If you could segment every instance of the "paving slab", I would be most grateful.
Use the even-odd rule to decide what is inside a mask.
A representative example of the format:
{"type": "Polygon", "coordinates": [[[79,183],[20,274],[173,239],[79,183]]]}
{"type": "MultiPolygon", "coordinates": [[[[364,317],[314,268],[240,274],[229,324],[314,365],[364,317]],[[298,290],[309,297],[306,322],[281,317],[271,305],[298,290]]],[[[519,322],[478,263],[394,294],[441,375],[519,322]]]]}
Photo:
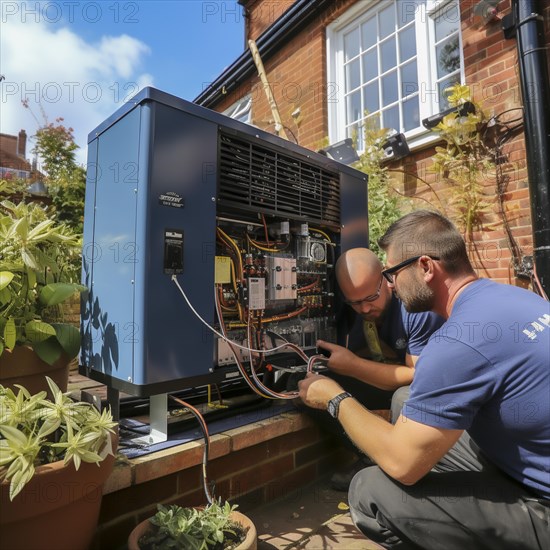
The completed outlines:
{"type": "Polygon", "coordinates": [[[366,538],[353,524],[348,510],[347,493],[331,490],[328,477],[323,477],[313,484],[297,490],[286,497],[251,510],[246,510],[246,514],[254,521],[258,534],[258,550],[378,550],[380,546],[366,538]]]}

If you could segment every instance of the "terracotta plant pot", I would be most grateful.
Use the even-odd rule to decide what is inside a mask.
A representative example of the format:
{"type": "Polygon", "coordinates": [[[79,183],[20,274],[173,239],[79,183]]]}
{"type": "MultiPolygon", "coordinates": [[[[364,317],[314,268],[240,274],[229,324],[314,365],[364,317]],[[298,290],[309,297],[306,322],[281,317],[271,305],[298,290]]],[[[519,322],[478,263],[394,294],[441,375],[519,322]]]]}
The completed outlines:
{"type": "MultiPolygon", "coordinates": [[[[116,457],[109,455],[98,465],[91,463],[82,463],[77,472],[72,463],[65,467],[62,461],[38,467],[34,476],[13,501],[9,501],[9,482],[0,483],[0,535],[1,547],[10,550],[87,550],[91,543],[97,524],[101,503],[103,486],[113,468],[116,457]]],[[[116,450],[116,440],[112,448],[116,450]]]]}
{"type": "MultiPolygon", "coordinates": [[[[245,540],[234,549],[236,550],[257,550],[257,532],[254,524],[248,517],[237,511],[233,511],[231,515],[232,520],[239,523],[248,529],[245,540]]],[[[148,518],[137,525],[130,534],[128,541],[128,550],[140,550],[138,543],[140,539],[152,526],[148,518]]]]}
{"type": "Polygon", "coordinates": [[[35,352],[29,346],[17,346],[11,351],[5,349],[0,357],[0,384],[10,388],[16,391],[15,384],[23,385],[32,395],[41,391],[47,391],[50,398],[49,387],[46,380],[46,376],[51,377],[54,381],[63,392],[67,391],[70,360],[66,355],[62,355],[52,366],[41,360],[35,352]]]}

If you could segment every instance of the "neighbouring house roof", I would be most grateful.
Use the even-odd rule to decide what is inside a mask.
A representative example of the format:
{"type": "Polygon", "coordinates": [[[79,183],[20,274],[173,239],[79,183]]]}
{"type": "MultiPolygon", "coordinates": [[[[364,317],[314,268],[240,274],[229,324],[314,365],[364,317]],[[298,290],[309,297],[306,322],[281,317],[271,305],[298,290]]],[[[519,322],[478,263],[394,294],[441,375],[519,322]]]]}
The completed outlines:
{"type": "Polygon", "coordinates": [[[32,168],[31,164],[25,159],[19,156],[11,151],[4,150],[0,150],[0,167],[18,170],[22,170],[30,172],[32,168]]]}
{"type": "MultiPolygon", "coordinates": [[[[329,6],[333,0],[298,0],[255,41],[264,62],[274,54],[329,6]]],[[[256,67],[251,53],[247,49],[207,88],[195,98],[194,103],[202,106],[211,108],[217,103],[228,93],[235,89],[249,77],[256,73],[256,67]]]]}

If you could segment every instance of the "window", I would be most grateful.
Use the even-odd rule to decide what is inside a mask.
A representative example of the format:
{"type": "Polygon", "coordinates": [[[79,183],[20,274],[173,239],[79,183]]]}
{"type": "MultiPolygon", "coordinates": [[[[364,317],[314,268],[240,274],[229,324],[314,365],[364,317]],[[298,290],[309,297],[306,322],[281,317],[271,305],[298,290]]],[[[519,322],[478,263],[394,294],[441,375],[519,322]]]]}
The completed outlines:
{"type": "Polygon", "coordinates": [[[357,139],[358,149],[362,150],[362,135],[366,123],[369,128],[385,128],[405,133],[409,141],[426,133],[421,123],[423,119],[447,108],[443,91],[453,83],[463,80],[463,67],[458,0],[360,0],[343,17],[327,28],[328,75],[337,92],[333,100],[329,99],[330,142],[334,142],[349,137],[357,139]]]}
{"type": "Polygon", "coordinates": [[[246,96],[235,103],[229,108],[224,111],[223,114],[239,121],[250,124],[251,122],[251,110],[252,100],[250,96],[246,96]]]}

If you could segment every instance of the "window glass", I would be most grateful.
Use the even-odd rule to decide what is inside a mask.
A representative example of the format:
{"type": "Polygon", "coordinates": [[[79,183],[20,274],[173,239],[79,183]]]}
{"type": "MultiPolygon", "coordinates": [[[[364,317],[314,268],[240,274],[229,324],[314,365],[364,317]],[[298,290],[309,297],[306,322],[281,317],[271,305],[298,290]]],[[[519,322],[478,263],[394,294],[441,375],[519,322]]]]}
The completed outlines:
{"type": "Polygon", "coordinates": [[[344,63],[334,61],[334,68],[338,86],[343,92],[344,101],[329,104],[332,113],[336,114],[331,130],[336,132],[340,139],[357,135],[367,115],[371,123],[367,126],[390,127],[401,132],[415,131],[415,135],[424,131],[421,120],[447,108],[443,90],[462,78],[462,54],[460,38],[460,13],[458,0],[428,4],[425,0],[383,0],[378,2],[363,2],[367,7],[352,20],[347,21],[334,31],[338,39],[329,41],[336,48],[331,54],[331,59],[344,59],[344,63]],[[341,116],[345,118],[340,125],[336,119],[341,116]]]}
{"type": "Polygon", "coordinates": [[[344,39],[344,43],[345,59],[346,62],[358,55],[360,46],[360,40],[359,29],[356,29],[351,32],[345,35],[344,39]]]}
{"type": "Polygon", "coordinates": [[[403,111],[404,131],[408,131],[414,129],[420,125],[420,120],[418,100],[418,95],[417,95],[408,99],[403,102],[403,111]]]}
{"type": "Polygon", "coordinates": [[[377,43],[377,25],[375,17],[372,17],[362,24],[362,41],[363,49],[365,50],[377,43]]]}
{"type": "Polygon", "coordinates": [[[401,0],[396,2],[397,18],[398,25],[400,28],[414,21],[416,16],[419,12],[421,7],[425,2],[425,0],[401,0]]]}
{"type": "Polygon", "coordinates": [[[248,95],[243,98],[234,103],[234,104],[223,112],[223,114],[232,118],[239,120],[243,122],[249,122],[252,102],[251,98],[248,95]]]}
{"type": "Polygon", "coordinates": [[[399,33],[399,61],[404,62],[412,57],[416,56],[416,39],[414,26],[411,25],[399,33]]]}
{"type": "Polygon", "coordinates": [[[382,72],[386,72],[396,66],[396,54],[395,37],[392,37],[380,44],[380,55],[382,72]]]}
{"type": "Polygon", "coordinates": [[[361,106],[361,92],[359,91],[348,95],[347,100],[347,110],[349,118],[348,123],[356,121],[360,119],[362,111],[361,106]]]}
{"type": "Polygon", "coordinates": [[[363,78],[365,82],[367,82],[377,77],[379,72],[378,67],[378,60],[377,49],[375,48],[370,50],[363,55],[363,78]]]}
{"type": "Polygon", "coordinates": [[[460,63],[459,40],[457,35],[439,44],[436,48],[437,70],[437,75],[439,79],[451,73],[460,69],[460,63]]]}
{"type": "Polygon", "coordinates": [[[398,86],[397,71],[393,71],[382,78],[382,104],[387,105],[393,103],[398,100],[398,86]]]}
{"type": "Polygon", "coordinates": [[[435,28],[435,38],[437,42],[456,32],[459,26],[460,22],[458,7],[455,3],[442,10],[438,16],[434,18],[435,28]]]}
{"type": "Polygon", "coordinates": [[[378,81],[374,82],[364,87],[364,100],[365,110],[369,113],[373,113],[379,110],[379,96],[378,81]]]}
{"type": "Polygon", "coordinates": [[[399,106],[395,106],[383,111],[383,127],[389,129],[398,131],[400,127],[399,106]]]}
{"type": "Polygon", "coordinates": [[[395,7],[393,3],[383,9],[379,13],[380,37],[381,39],[388,36],[395,31],[395,7]]]}
{"type": "Polygon", "coordinates": [[[406,97],[419,91],[418,80],[417,64],[416,60],[414,60],[406,64],[401,67],[401,93],[402,97],[406,97]]]}
{"type": "Polygon", "coordinates": [[[356,88],[360,85],[361,81],[360,68],[360,63],[359,59],[355,59],[355,60],[346,65],[346,86],[348,90],[352,90],[356,88]]]}

